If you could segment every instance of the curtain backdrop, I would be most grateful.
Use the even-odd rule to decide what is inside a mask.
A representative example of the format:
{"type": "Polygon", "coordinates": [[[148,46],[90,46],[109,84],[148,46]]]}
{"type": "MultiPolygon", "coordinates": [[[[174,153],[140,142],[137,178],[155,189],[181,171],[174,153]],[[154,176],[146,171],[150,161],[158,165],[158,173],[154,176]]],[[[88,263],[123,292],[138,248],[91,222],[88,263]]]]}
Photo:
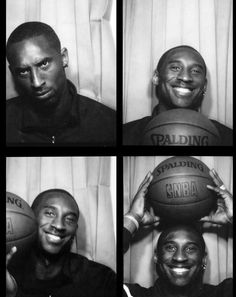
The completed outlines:
{"type": "MultiPolygon", "coordinates": [[[[159,234],[156,230],[150,229],[140,229],[134,238],[133,241],[124,257],[124,281],[130,283],[138,283],[143,286],[147,287],[152,286],[156,277],[155,268],[153,260],[154,251],[159,234]]],[[[214,226],[209,223],[205,223],[203,236],[206,242],[208,257],[208,262],[204,278],[205,283],[217,284],[228,277],[232,277],[233,265],[233,249],[232,228],[228,226],[219,227],[215,225],[214,226]]],[[[157,165],[168,157],[159,157],[124,157],[124,174],[123,178],[124,188],[124,215],[129,210],[130,204],[140,184],[143,180],[148,171],[153,171],[157,165]]],[[[233,187],[233,161],[232,157],[196,157],[205,163],[210,169],[214,168],[222,179],[226,186],[232,193],[233,187]]]]}
{"type": "Polygon", "coordinates": [[[76,239],[73,246],[73,251],[83,255],[93,260],[104,264],[116,270],[116,248],[115,235],[113,225],[116,219],[115,212],[112,208],[116,208],[116,201],[111,200],[110,182],[111,176],[115,177],[117,172],[111,172],[111,157],[8,157],[6,165],[6,190],[20,196],[31,205],[35,197],[42,191],[52,188],[61,188],[70,192],[76,200],[80,209],[80,214],[76,239]]]}
{"type": "MultiPolygon", "coordinates": [[[[6,34],[8,39],[10,34],[19,24],[29,21],[41,21],[46,23],[53,27],[61,41],[62,47],[67,47],[69,54],[69,66],[66,70],[68,78],[74,83],[77,88],[78,93],[87,96],[108,106],[114,109],[116,108],[116,58],[114,38],[111,33],[116,31],[111,29],[110,20],[113,0],[14,0],[7,0],[6,3],[7,12],[6,16],[7,26],[7,30],[6,34]]],[[[6,74],[7,84],[6,88],[7,92],[7,99],[16,95],[13,85],[11,76],[7,66],[6,74]]],[[[116,14],[112,13],[113,19],[116,14]]],[[[115,21],[111,23],[115,26],[115,21]]]]}
{"type": "Polygon", "coordinates": [[[233,65],[232,58],[233,53],[232,44],[232,10],[233,0],[227,0],[124,0],[123,11],[124,60],[123,95],[123,121],[127,122],[138,119],[151,114],[153,107],[158,102],[151,81],[153,73],[159,59],[164,52],[172,47],[184,44],[192,46],[202,54],[207,66],[208,89],[200,111],[205,115],[222,123],[232,128],[233,124],[233,97],[232,90],[233,86],[232,75],[232,69],[233,65]]]}

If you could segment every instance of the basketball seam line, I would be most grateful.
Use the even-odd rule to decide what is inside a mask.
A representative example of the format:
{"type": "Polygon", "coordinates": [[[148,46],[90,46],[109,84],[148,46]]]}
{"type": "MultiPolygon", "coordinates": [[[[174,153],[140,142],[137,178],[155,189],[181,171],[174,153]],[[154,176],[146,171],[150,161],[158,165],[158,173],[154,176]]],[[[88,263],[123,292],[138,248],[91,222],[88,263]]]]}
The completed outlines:
{"type": "Polygon", "coordinates": [[[175,122],[173,123],[173,122],[171,123],[161,124],[148,129],[147,130],[145,133],[145,134],[149,132],[154,129],[164,126],[169,125],[177,125],[175,124],[185,125],[193,127],[199,128],[209,133],[214,136],[214,137],[219,138],[218,135],[215,134],[211,132],[206,129],[201,127],[202,126],[198,126],[193,124],[183,123],[175,122]]]}
{"type": "Polygon", "coordinates": [[[10,243],[14,241],[15,242],[21,240],[23,240],[31,236],[35,236],[35,233],[38,231],[36,230],[32,233],[30,233],[30,234],[23,237],[21,237],[18,239],[14,239],[7,241],[9,240],[5,240],[8,242],[6,243],[10,243]]]}
{"type": "Polygon", "coordinates": [[[198,178],[200,177],[206,179],[210,180],[209,179],[209,177],[207,177],[196,175],[188,175],[184,174],[182,175],[175,175],[162,178],[157,181],[153,182],[149,187],[150,188],[157,183],[164,180],[169,178],[172,177],[198,177],[198,178]]]}
{"type": "Polygon", "coordinates": [[[166,203],[154,200],[151,199],[151,203],[155,203],[171,206],[178,206],[182,207],[187,206],[192,204],[196,204],[202,202],[202,201],[206,201],[206,199],[202,199],[198,201],[188,202],[188,204],[174,204],[166,203]]]}

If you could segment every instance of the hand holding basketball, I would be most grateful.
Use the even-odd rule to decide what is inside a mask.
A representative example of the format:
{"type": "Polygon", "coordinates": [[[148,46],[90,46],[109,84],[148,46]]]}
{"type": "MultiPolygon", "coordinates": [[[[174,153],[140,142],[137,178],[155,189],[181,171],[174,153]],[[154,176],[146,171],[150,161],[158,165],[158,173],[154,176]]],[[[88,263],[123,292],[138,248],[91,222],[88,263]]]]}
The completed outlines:
{"type": "Polygon", "coordinates": [[[8,254],[6,256],[6,297],[15,297],[17,292],[17,285],[15,280],[11,274],[9,272],[7,268],[9,262],[13,256],[16,251],[17,251],[16,247],[12,247],[12,248],[8,254]]]}
{"type": "Polygon", "coordinates": [[[146,196],[148,189],[148,187],[151,182],[153,178],[151,172],[148,172],[148,173],[141,184],[140,185],[136,194],[132,202],[129,212],[129,214],[133,215],[138,222],[142,225],[150,225],[158,222],[159,221],[159,217],[155,216],[153,212],[146,209],[146,196]]]}
{"type": "Polygon", "coordinates": [[[216,187],[211,186],[207,184],[207,188],[214,191],[218,194],[217,201],[217,207],[216,211],[212,211],[209,215],[202,218],[201,221],[205,222],[209,222],[219,224],[226,224],[230,222],[231,224],[233,221],[233,197],[231,193],[227,190],[221,179],[217,173],[213,168],[209,173],[213,180],[216,185],[216,187]]]}

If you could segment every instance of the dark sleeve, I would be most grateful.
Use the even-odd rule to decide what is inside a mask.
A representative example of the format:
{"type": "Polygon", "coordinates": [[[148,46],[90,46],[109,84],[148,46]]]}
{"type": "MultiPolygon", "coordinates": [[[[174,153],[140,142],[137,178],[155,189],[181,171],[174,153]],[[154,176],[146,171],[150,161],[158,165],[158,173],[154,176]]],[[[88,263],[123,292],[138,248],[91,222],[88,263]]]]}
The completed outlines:
{"type": "Polygon", "coordinates": [[[221,138],[221,142],[220,146],[233,146],[233,130],[226,126],[214,120],[211,120],[211,121],[216,127],[219,133],[221,138]]]}
{"type": "Polygon", "coordinates": [[[233,297],[233,279],[231,278],[227,278],[229,279],[226,279],[218,285],[217,292],[217,296],[215,297],[233,297]]]}
{"type": "Polygon", "coordinates": [[[123,253],[126,253],[129,247],[130,242],[132,237],[131,233],[125,228],[123,228],[123,253]]]}
{"type": "Polygon", "coordinates": [[[151,119],[151,117],[150,116],[142,119],[130,122],[123,125],[123,145],[140,145],[142,141],[142,137],[144,129],[147,124],[151,119]]]}

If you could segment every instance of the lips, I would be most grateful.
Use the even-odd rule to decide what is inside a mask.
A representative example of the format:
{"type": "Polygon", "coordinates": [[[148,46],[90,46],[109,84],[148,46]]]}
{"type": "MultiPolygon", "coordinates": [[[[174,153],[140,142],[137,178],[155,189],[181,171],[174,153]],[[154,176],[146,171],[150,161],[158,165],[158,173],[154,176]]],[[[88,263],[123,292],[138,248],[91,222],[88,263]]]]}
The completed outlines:
{"type": "Polygon", "coordinates": [[[50,90],[46,90],[48,91],[41,92],[37,92],[35,93],[35,97],[42,99],[47,98],[50,94],[50,90]]]}
{"type": "Polygon", "coordinates": [[[48,233],[46,233],[46,238],[49,243],[58,244],[60,244],[63,240],[64,239],[60,236],[54,234],[48,233]]]}
{"type": "Polygon", "coordinates": [[[189,95],[191,94],[193,90],[189,88],[183,87],[173,87],[174,90],[177,95],[184,96],[189,95]]]}

